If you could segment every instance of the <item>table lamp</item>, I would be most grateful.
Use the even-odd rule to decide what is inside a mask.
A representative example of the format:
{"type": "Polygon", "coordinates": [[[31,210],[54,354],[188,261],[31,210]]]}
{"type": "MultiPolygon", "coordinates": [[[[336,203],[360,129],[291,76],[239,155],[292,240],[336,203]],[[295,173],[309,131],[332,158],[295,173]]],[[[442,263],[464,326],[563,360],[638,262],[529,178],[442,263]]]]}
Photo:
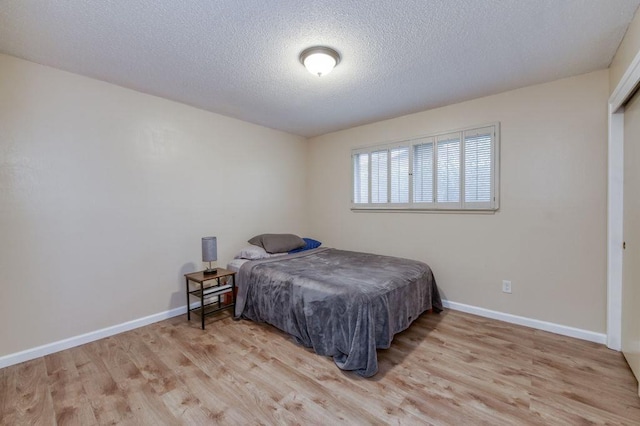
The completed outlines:
{"type": "Polygon", "coordinates": [[[217,271],[217,269],[211,267],[211,262],[217,260],[217,237],[202,237],[202,258],[203,262],[209,262],[209,266],[204,272],[204,274],[215,274],[217,271]]]}

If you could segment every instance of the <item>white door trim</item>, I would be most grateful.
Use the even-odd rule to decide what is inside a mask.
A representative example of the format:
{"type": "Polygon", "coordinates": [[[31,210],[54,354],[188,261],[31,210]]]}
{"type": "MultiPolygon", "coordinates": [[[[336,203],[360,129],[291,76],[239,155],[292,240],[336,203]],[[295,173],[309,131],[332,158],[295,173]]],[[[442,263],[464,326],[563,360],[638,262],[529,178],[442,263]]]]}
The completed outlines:
{"type": "Polygon", "coordinates": [[[640,82],[640,52],[638,52],[610,97],[608,104],[609,123],[608,148],[608,211],[607,228],[608,232],[607,245],[607,346],[612,349],[621,351],[622,317],[622,273],[623,213],[624,135],[624,110],[623,106],[640,82]]]}

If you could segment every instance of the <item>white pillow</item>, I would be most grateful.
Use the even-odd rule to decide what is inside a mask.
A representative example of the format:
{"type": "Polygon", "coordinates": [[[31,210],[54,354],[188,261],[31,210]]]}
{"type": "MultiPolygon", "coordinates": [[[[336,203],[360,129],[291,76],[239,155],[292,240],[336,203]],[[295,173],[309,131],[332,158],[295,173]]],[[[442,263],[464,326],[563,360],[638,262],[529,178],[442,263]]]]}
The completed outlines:
{"type": "Polygon", "coordinates": [[[235,259],[246,259],[253,260],[264,259],[272,256],[268,253],[267,253],[265,249],[259,246],[254,245],[250,245],[241,249],[239,253],[235,257],[235,259]]]}

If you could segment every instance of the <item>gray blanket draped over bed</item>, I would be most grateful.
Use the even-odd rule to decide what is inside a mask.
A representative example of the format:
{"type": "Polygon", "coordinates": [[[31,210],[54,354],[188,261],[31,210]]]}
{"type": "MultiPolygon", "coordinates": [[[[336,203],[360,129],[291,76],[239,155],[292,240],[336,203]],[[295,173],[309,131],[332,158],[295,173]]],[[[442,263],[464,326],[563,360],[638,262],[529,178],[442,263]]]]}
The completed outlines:
{"type": "Polygon", "coordinates": [[[317,354],[331,356],[339,368],[354,371],[361,376],[370,377],[378,371],[376,348],[388,348],[395,334],[407,328],[422,312],[433,308],[437,313],[443,308],[434,277],[428,265],[414,260],[324,248],[320,248],[295,254],[245,263],[239,270],[236,316],[271,324],[295,337],[299,343],[312,348],[317,354]]]}

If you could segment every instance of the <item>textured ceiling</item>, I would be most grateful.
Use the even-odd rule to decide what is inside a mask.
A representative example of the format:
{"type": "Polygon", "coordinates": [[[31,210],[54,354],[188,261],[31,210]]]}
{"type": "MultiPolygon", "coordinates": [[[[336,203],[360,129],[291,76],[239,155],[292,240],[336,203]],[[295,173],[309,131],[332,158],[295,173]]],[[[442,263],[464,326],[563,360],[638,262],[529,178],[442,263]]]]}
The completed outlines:
{"type": "Polygon", "coordinates": [[[0,52],[15,56],[295,134],[312,136],[512,89],[608,67],[640,0],[203,0],[0,0],[0,52]],[[309,74],[297,60],[301,50],[318,44],[332,47],[342,54],[342,63],[329,75],[319,78],[309,74]]]}

